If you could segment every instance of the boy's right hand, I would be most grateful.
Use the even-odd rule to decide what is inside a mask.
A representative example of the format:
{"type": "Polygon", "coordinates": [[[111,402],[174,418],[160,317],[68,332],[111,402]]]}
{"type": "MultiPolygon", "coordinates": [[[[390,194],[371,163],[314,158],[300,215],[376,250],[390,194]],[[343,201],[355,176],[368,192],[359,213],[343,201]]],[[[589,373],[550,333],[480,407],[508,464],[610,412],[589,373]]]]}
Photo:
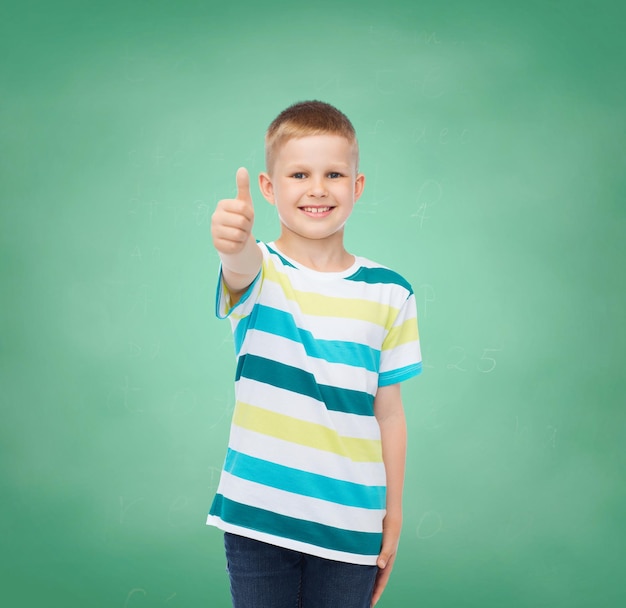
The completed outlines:
{"type": "Polygon", "coordinates": [[[237,194],[235,199],[224,199],[219,201],[215,211],[212,216],[211,231],[214,245],[218,253],[228,255],[236,254],[244,250],[251,234],[254,221],[254,213],[253,204],[250,192],[249,175],[246,169],[241,167],[236,172],[237,194]]]}

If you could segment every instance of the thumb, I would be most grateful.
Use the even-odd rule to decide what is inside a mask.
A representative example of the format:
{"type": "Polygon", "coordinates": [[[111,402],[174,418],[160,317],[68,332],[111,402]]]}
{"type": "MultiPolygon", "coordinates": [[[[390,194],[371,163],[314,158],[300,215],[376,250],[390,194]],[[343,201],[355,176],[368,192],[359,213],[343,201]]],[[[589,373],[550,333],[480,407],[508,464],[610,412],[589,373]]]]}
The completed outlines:
{"type": "Polygon", "coordinates": [[[244,167],[240,167],[237,171],[236,176],[237,189],[237,193],[236,198],[249,203],[252,204],[252,200],[250,192],[250,184],[248,171],[244,167]]]}
{"type": "Polygon", "coordinates": [[[377,566],[381,569],[385,569],[392,559],[394,555],[394,552],[392,548],[384,545],[384,542],[381,550],[377,559],[377,566]]]}

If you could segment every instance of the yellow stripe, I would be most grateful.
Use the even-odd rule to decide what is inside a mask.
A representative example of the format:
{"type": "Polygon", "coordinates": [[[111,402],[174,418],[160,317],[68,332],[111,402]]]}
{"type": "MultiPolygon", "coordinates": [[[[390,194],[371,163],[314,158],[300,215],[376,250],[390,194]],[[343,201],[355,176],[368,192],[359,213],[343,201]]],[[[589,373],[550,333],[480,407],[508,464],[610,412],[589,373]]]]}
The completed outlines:
{"type": "Polygon", "coordinates": [[[265,279],[270,280],[280,285],[287,299],[297,302],[300,309],[304,314],[351,319],[365,321],[390,329],[397,315],[399,309],[376,302],[362,299],[341,298],[294,290],[285,274],[278,272],[272,264],[268,263],[266,267],[265,279]]]}
{"type": "Polygon", "coordinates": [[[238,401],[234,412],[233,423],[240,427],[279,439],[305,446],[333,453],[350,459],[356,462],[382,462],[381,440],[360,439],[342,436],[325,426],[309,422],[302,421],[286,415],[277,413],[238,401]]]}
{"type": "Polygon", "coordinates": [[[397,327],[392,328],[387,335],[382,346],[382,350],[389,350],[403,344],[418,340],[419,338],[417,324],[415,318],[412,318],[407,320],[402,324],[397,327]]]}

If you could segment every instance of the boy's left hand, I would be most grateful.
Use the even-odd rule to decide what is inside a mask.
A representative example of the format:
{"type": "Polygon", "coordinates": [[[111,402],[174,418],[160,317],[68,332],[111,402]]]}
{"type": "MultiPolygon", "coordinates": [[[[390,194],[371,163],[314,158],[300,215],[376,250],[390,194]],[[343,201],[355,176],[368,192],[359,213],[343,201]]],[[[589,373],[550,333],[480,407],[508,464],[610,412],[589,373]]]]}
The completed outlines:
{"type": "Polygon", "coordinates": [[[381,551],[378,558],[377,563],[379,569],[377,575],[372,598],[371,606],[374,607],[381,597],[389,579],[394,563],[397,552],[400,537],[401,527],[401,521],[388,521],[387,516],[383,523],[383,535],[381,551]]]}

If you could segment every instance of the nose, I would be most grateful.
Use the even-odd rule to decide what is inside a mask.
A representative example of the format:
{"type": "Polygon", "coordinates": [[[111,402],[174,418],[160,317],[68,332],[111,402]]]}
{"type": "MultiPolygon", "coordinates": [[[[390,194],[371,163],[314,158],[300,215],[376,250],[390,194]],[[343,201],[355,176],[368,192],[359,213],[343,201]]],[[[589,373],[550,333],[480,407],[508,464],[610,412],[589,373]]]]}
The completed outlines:
{"type": "Polygon", "coordinates": [[[309,191],[308,195],[311,197],[322,198],[327,196],[327,191],[323,177],[313,177],[311,179],[309,191]]]}

